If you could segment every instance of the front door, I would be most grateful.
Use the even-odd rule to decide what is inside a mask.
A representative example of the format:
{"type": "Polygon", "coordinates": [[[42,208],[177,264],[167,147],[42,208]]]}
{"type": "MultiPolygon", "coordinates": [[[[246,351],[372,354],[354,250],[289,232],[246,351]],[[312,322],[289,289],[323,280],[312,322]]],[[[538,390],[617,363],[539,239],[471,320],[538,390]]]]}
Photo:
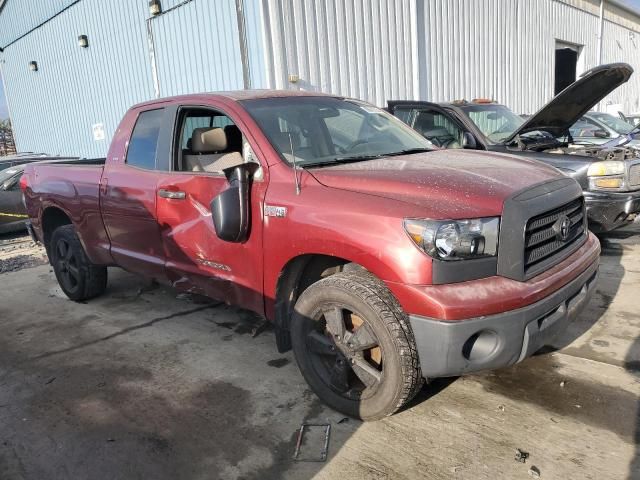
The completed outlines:
{"type": "Polygon", "coordinates": [[[249,156],[250,148],[246,138],[230,117],[219,111],[201,107],[184,106],[178,111],[175,124],[173,156],[170,160],[168,172],[161,174],[157,187],[157,217],[166,258],[166,271],[176,288],[204,294],[231,304],[238,304],[260,313],[264,311],[262,292],[262,230],[261,207],[267,184],[266,179],[252,179],[250,193],[250,235],[244,243],[234,243],[221,240],[217,237],[212,218],[210,205],[212,200],[229,186],[224,173],[216,170],[215,161],[226,155],[249,156]]]}

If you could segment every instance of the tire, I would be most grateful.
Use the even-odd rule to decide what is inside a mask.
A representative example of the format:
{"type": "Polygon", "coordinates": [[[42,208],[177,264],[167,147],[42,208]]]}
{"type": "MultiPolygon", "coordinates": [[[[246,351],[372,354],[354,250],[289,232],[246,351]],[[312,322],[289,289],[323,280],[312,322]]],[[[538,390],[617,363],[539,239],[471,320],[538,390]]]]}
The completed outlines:
{"type": "Polygon", "coordinates": [[[69,299],[76,301],[88,300],[102,294],[106,288],[107,282],[107,267],[92,264],[87,257],[73,226],[74,225],[64,225],[56,229],[52,234],[49,251],[51,256],[51,263],[60,286],[69,299]]]}
{"type": "Polygon", "coordinates": [[[291,327],[292,346],[300,370],[310,387],[321,400],[335,410],[361,420],[377,420],[395,413],[419,391],[423,382],[414,337],[406,314],[384,284],[365,270],[339,273],[318,281],[303,292],[296,302],[291,327]]]}

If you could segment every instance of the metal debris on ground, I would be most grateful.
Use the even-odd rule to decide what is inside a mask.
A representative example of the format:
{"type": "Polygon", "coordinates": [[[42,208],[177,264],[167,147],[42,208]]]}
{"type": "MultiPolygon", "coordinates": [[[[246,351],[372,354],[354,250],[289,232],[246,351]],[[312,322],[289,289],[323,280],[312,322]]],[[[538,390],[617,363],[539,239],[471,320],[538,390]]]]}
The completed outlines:
{"type": "Polygon", "coordinates": [[[330,424],[319,424],[303,423],[299,429],[293,458],[295,461],[308,462],[324,462],[327,458],[330,434],[331,426],[330,424]],[[301,449],[305,433],[316,427],[324,429],[324,443],[318,457],[300,457],[301,449]]]}
{"type": "Polygon", "coordinates": [[[528,470],[528,473],[531,477],[536,478],[540,478],[541,474],[540,470],[537,467],[533,466],[528,470]]]}
{"type": "Polygon", "coordinates": [[[269,323],[269,321],[265,319],[263,319],[252,329],[251,333],[251,337],[255,338],[257,336],[261,333],[268,327],[269,323]]]}
{"type": "Polygon", "coordinates": [[[501,404],[502,405],[500,405],[497,407],[499,411],[500,411],[504,412],[505,410],[505,406],[501,404]]]}
{"type": "Polygon", "coordinates": [[[561,381],[560,383],[560,387],[564,387],[566,384],[566,382],[565,381],[561,381]]]}
{"type": "Polygon", "coordinates": [[[529,453],[522,450],[518,448],[516,448],[515,460],[520,463],[525,463],[527,458],[529,457],[529,453]]]}

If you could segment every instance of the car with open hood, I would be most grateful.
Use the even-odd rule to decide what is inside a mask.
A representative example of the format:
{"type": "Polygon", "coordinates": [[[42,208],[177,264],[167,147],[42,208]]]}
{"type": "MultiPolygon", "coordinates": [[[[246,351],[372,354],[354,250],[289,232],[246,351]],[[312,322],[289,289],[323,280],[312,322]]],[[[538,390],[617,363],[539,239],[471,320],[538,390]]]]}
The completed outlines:
{"type": "Polygon", "coordinates": [[[576,143],[571,134],[573,125],[615,88],[627,82],[634,70],[623,62],[596,67],[586,72],[575,82],[564,90],[535,114],[525,119],[511,111],[508,107],[486,99],[440,103],[404,100],[388,102],[388,110],[442,149],[460,148],[511,153],[550,164],[578,181],[584,192],[591,229],[596,232],[607,232],[628,223],[640,210],[640,161],[637,150],[626,145],[609,142],[602,145],[576,143]]]}

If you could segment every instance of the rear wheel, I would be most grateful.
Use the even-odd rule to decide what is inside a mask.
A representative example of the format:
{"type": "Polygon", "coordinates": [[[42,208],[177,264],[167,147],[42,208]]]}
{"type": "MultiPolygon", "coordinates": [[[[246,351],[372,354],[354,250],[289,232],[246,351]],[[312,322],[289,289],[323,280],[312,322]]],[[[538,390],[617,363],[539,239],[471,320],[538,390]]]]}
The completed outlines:
{"type": "Polygon", "coordinates": [[[375,420],[392,414],[412,398],[423,383],[414,339],[406,315],[385,285],[365,271],[336,274],[319,281],[303,292],[296,304],[291,331],[293,348],[300,370],[314,392],[331,407],[348,415],[366,420],[375,420]]]}
{"type": "Polygon", "coordinates": [[[97,296],[104,292],[107,282],[107,271],[106,267],[93,264],[88,259],[72,225],[64,225],[56,229],[52,235],[49,251],[55,274],[59,284],[63,291],[71,300],[78,301],[86,300],[97,296]]]}

